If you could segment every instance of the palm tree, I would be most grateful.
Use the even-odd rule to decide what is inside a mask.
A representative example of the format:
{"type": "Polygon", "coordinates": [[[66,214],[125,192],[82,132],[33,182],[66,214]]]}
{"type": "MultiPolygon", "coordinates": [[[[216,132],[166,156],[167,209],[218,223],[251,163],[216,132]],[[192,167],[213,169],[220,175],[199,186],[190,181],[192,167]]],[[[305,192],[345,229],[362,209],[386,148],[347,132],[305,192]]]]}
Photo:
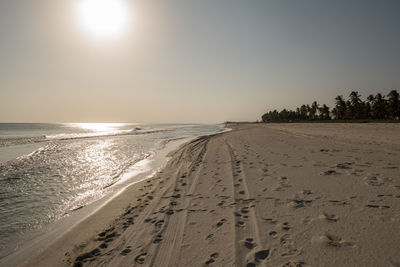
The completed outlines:
{"type": "Polygon", "coordinates": [[[307,104],[306,106],[307,114],[307,118],[308,120],[311,119],[311,115],[312,111],[310,106],[307,104]]]}
{"type": "Polygon", "coordinates": [[[367,97],[367,107],[368,111],[367,118],[374,119],[375,117],[375,115],[373,111],[374,101],[375,97],[371,94],[367,97]]]}
{"type": "Polygon", "coordinates": [[[344,119],[346,110],[346,104],[344,100],[342,95],[340,95],[335,98],[335,104],[336,104],[335,108],[335,112],[334,114],[336,119],[340,119],[338,120],[344,119]]]}
{"type": "Polygon", "coordinates": [[[307,117],[308,110],[306,105],[302,105],[300,108],[300,115],[302,120],[306,120],[308,116],[307,117]]]}
{"type": "Polygon", "coordinates": [[[371,103],[372,102],[374,101],[374,97],[371,93],[367,98],[367,101],[371,103]]]}
{"type": "Polygon", "coordinates": [[[330,108],[325,104],[323,104],[323,105],[320,109],[321,118],[324,120],[326,120],[330,119],[330,108]]]}
{"type": "Polygon", "coordinates": [[[316,116],[321,120],[325,119],[324,118],[323,110],[323,106],[319,106],[318,108],[318,112],[319,116],[316,116]]]}
{"type": "Polygon", "coordinates": [[[317,116],[318,106],[319,106],[317,102],[315,101],[314,101],[311,106],[311,112],[310,116],[312,120],[315,120],[317,116]]]}
{"type": "Polygon", "coordinates": [[[296,109],[295,116],[295,120],[301,120],[301,110],[298,106],[296,109]]]}
{"type": "Polygon", "coordinates": [[[332,110],[333,119],[337,119],[337,116],[338,112],[336,107],[335,106],[332,110]]]}
{"type": "Polygon", "coordinates": [[[286,122],[289,121],[289,111],[285,109],[283,109],[279,114],[280,121],[286,122]]]}
{"type": "Polygon", "coordinates": [[[363,106],[364,118],[367,119],[372,119],[372,111],[370,102],[362,102],[363,106]]]}
{"type": "Polygon", "coordinates": [[[349,96],[351,105],[350,112],[351,110],[351,118],[354,119],[362,119],[364,116],[364,110],[362,102],[360,98],[362,96],[357,92],[359,91],[352,91],[349,96]]]}
{"type": "Polygon", "coordinates": [[[290,110],[284,109],[280,111],[270,111],[262,115],[262,122],[283,122],[303,120],[314,120],[319,119],[324,120],[331,119],[331,113],[336,120],[351,119],[389,119],[400,120],[400,95],[396,90],[392,90],[387,96],[387,101],[381,93],[375,95],[369,95],[365,101],[361,100],[361,95],[356,91],[351,92],[347,101],[340,95],[335,98],[335,106],[330,113],[330,107],[324,104],[321,107],[315,100],[311,105],[302,105],[294,110],[290,110]]]}
{"type": "Polygon", "coordinates": [[[346,119],[353,119],[354,117],[355,111],[353,105],[352,106],[351,101],[348,100],[344,103],[346,103],[345,118],[346,119]]]}
{"type": "Polygon", "coordinates": [[[385,110],[387,101],[381,93],[378,93],[374,98],[374,103],[372,107],[373,112],[376,119],[385,119],[386,117],[386,112],[385,110]]]}
{"type": "Polygon", "coordinates": [[[361,102],[361,98],[360,100],[361,95],[357,92],[359,91],[352,91],[349,96],[352,103],[352,104],[356,104],[361,102]]]}
{"type": "Polygon", "coordinates": [[[392,119],[394,119],[398,120],[400,116],[400,103],[399,94],[396,90],[392,90],[387,96],[388,96],[388,107],[387,112],[390,113],[386,115],[392,119]]]}

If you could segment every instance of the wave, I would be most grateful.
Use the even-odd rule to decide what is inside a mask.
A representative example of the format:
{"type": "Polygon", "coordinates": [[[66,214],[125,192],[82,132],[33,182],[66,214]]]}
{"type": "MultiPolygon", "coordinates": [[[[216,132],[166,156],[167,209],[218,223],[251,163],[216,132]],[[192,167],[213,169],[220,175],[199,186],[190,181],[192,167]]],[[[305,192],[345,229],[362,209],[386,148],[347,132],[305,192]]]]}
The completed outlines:
{"type": "Polygon", "coordinates": [[[64,133],[52,135],[45,135],[46,139],[51,140],[62,140],[77,139],[95,137],[104,136],[108,136],[125,135],[134,134],[136,131],[136,127],[135,129],[121,130],[117,130],[101,132],[80,133],[64,133]]]}
{"type": "Polygon", "coordinates": [[[173,130],[165,129],[154,129],[146,130],[139,128],[133,128],[135,129],[123,130],[119,130],[107,132],[88,133],[70,134],[60,134],[48,136],[46,136],[47,141],[48,140],[64,140],[79,139],[83,139],[97,137],[110,137],[115,136],[134,135],[147,134],[172,131],[173,130]]]}
{"type": "Polygon", "coordinates": [[[8,138],[0,137],[0,147],[4,147],[16,145],[22,145],[27,144],[44,142],[60,140],[66,140],[83,139],[101,137],[108,137],[119,136],[134,135],[149,134],[161,132],[167,132],[174,131],[171,129],[143,129],[138,127],[133,129],[123,130],[118,130],[103,132],[81,133],[64,133],[51,135],[47,135],[28,137],[16,137],[8,138]]]}
{"type": "Polygon", "coordinates": [[[26,144],[37,143],[41,142],[46,141],[46,136],[44,135],[40,136],[24,137],[10,137],[4,138],[6,137],[0,137],[0,147],[4,147],[16,145],[21,145],[26,144]]]}

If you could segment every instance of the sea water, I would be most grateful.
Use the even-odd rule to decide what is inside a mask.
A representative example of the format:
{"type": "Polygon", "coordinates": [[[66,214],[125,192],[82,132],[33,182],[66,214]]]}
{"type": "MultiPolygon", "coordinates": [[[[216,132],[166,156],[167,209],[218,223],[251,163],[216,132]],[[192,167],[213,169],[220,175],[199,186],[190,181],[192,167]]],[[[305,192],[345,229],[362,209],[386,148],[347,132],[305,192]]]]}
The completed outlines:
{"type": "Polygon", "coordinates": [[[157,152],[162,150],[171,141],[216,133],[222,131],[222,125],[170,124],[148,124],[126,123],[115,124],[83,123],[79,124],[71,123],[60,124],[16,123],[0,123],[0,259],[18,250],[20,244],[25,243],[30,239],[35,238],[35,234],[48,225],[63,219],[89,204],[115,192],[116,186],[133,178],[135,173],[146,167],[147,163],[157,152]]]}

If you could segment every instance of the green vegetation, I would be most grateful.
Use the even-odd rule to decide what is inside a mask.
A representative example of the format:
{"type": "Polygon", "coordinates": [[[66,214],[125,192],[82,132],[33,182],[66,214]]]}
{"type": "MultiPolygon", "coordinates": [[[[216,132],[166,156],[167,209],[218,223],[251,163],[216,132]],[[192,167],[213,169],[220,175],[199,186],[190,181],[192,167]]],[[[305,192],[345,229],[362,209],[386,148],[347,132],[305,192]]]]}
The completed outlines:
{"type": "Polygon", "coordinates": [[[326,104],[320,105],[315,101],[310,105],[303,105],[294,111],[285,109],[278,111],[276,110],[265,113],[262,117],[262,122],[283,122],[306,121],[328,121],[326,120],[355,122],[364,121],[364,122],[377,120],[382,121],[398,121],[400,118],[400,101],[399,94],[396,90],[392,90],[386,97],[380,93],[379,93],[374,96],[370,94],[364,102],[361,98],[361,95],[356,91],[351,92],[347,100],[345,100],[341,94],[335,98],[335,107],[331,110],[326,104]]]}

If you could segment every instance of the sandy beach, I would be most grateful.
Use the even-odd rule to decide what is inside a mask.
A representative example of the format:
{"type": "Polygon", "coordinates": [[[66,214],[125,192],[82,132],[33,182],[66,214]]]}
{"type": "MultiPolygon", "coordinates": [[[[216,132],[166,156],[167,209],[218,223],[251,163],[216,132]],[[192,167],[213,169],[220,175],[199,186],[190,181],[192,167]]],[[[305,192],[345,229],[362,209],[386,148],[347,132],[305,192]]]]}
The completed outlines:
{"type": "Polygon", "coordinates": [[[400,266],[400,124],[370,123],[366,124],[312,123],[300,124],[255,124],[229,125],[232,131],[196,139],[173,152],[167,166],[152,178],[129,187],[101,209],[84,220],[29,259],[23,266],[400,266]]]}

